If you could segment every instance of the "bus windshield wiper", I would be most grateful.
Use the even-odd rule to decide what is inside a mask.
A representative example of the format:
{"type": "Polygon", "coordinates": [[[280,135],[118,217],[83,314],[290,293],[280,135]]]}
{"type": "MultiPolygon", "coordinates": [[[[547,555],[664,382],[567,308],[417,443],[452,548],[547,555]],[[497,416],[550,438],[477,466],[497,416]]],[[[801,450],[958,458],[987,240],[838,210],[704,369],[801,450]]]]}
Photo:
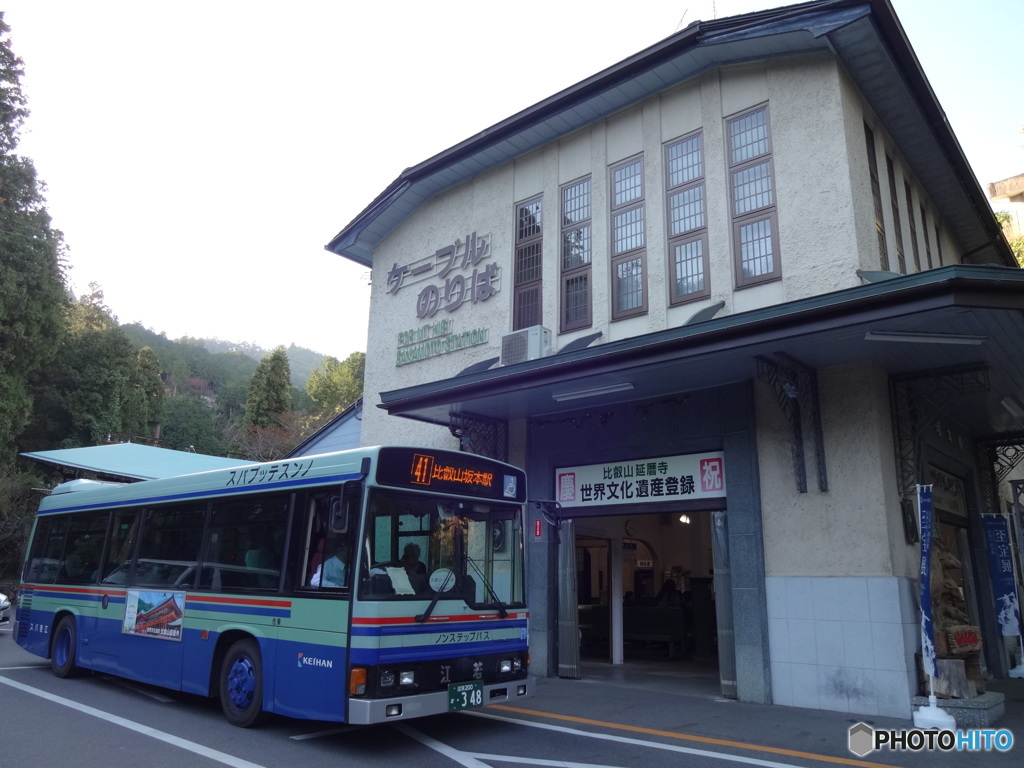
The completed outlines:
{"type": "Polygon", "coordinates": [[[414,617],[415,621],[419,623],[425,622],[432,614],[443,593],[448,586],[448,580],[454,577],[454,572],[450,568],[443,583],[435,592],[434,596],[424,612],[414,617]]]}
{"type": "Polygon", "coordinates": [[[497,596],[483,572],[474,558],[469,557],[467,560],[474,570],[480,577],[483,583],[484,588],[490,601],[489,606],[497,609],[501,619],[507,618],[508,613],[504,603],[497,596]]]}

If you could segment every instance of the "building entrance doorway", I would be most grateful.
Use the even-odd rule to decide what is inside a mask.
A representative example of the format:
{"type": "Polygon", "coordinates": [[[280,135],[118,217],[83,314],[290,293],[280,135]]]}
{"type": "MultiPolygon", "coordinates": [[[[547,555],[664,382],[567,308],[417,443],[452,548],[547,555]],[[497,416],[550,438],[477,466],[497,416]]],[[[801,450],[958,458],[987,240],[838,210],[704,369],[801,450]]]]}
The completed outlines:
{"type": "Polygon", "coordinates": [[[649,675],[657,675],[661,684],[675,678],[700,690],[717,690],[720,676],[719,655],[719,633],[716,595],[716,558],[713,536],[714,519],[711,511],[680,513],[661,513],[574,519],[574,550],[578,629],[583,673],[604,674],[599,665],[624,666],[618,675],[635,673],[638,681],[649,675]]]}

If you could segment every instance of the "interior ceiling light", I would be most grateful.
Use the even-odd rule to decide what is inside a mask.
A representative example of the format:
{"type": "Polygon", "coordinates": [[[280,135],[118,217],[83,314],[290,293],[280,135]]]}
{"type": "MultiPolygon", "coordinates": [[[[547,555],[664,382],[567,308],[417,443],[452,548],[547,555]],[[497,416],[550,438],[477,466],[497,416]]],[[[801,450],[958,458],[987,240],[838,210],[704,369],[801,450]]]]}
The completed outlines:
{"type": "Polygon", "coordinates": [[[865,340],[913,343],[948,344],[971,345],[980,345],[986,341],[988,337],[972,335],[916,332],[902,332],[868,331],[865,335],[865,340]]]}
{"type": "Polygon", "coordinates": [[[561,393],[554,393],[552,396],[554,400],[560,402],[596,396],[618,392],[632,390],[634,385],[629,382],[622,382],[620,383],[561,393]]]}

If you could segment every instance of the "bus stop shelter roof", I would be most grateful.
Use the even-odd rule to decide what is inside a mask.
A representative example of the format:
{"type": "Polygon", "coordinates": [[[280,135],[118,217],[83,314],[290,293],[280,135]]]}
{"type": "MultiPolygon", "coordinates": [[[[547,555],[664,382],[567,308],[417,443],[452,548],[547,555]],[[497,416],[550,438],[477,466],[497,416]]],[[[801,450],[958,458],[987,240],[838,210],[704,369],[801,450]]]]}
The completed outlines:
{"type": "Polygon", "coordinates": [[[237,466],[246,463],[242,460],[167,449],[131,443],[121,443],[97,446],[21,453],[24,457],[51,464],[94,473],[110,478],[145,480],[170,477],[237,466]]]}

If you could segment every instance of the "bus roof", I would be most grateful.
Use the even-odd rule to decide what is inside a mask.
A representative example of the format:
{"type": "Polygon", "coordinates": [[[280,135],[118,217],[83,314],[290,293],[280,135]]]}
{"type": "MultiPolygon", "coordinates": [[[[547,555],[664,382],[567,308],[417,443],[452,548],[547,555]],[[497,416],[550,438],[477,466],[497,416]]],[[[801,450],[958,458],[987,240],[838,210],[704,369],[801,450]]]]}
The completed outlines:
{"type": "Polygon", "coordinates": [[[263,463],[238,465],[226,468],[124,484],[96,483],[79,486],[80,490],[52,494],[41,499],[39,514],[109,508],[126,505],[181,501],[223,495],[231,495],[345,481],[361,477],[361,463],[364,456],[373,455],[371,449],[309,456],[263,463]]]}

